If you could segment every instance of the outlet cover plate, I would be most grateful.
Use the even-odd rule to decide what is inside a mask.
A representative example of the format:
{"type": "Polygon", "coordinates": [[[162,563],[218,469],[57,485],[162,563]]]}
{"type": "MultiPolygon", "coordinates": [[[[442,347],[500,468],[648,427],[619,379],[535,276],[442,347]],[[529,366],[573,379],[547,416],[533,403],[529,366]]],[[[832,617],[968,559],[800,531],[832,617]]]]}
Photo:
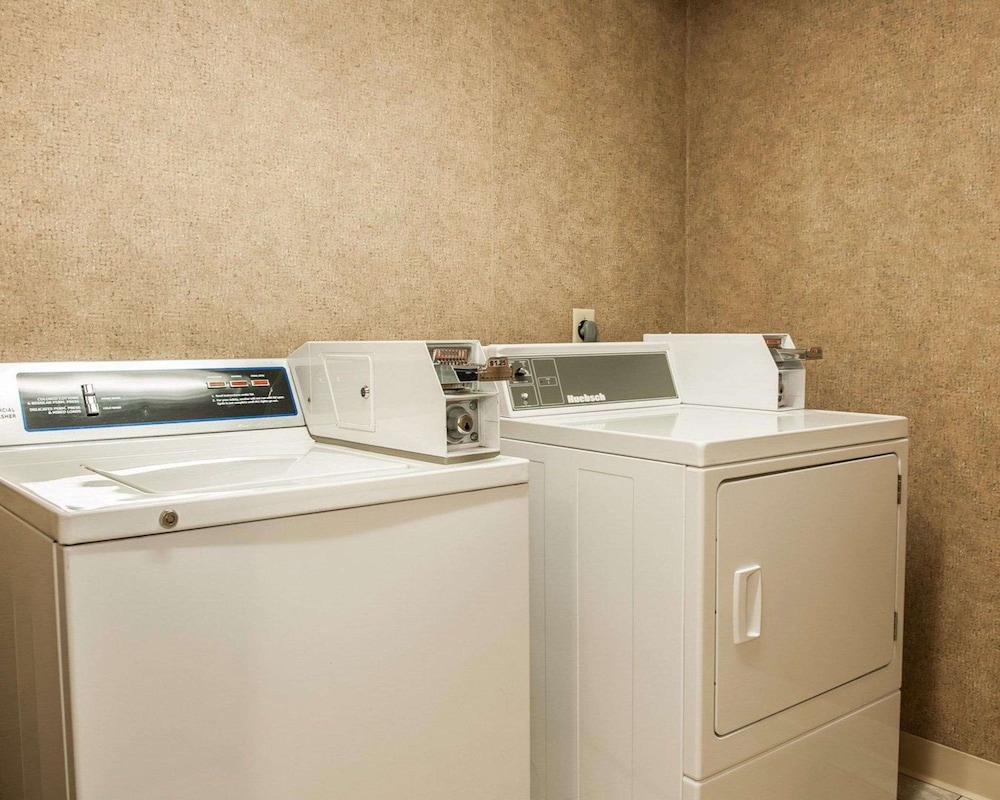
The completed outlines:
{"type": "Polygon", "coordinates": [[[575,343],[580,343],[583,341],[580,337],[578,332],[580,323],[585,320],[596,321],[596,317],[594,309],[574,308],[572,314],[573,318],[571,336],[570,342],[575,343]]]}

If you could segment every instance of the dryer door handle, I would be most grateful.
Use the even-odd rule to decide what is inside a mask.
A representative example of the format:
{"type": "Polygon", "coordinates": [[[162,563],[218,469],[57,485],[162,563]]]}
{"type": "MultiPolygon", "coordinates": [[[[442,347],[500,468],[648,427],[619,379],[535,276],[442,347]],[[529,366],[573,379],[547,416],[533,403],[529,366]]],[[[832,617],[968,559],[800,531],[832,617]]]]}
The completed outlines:
{"type": "Polygon", "coordinates": [[[733,630],[734,644],[739,644],[759,638],[761,633],[762,590],[762,569],[760,564],[738,570],[734,573],[733,590],[733,630]]]}

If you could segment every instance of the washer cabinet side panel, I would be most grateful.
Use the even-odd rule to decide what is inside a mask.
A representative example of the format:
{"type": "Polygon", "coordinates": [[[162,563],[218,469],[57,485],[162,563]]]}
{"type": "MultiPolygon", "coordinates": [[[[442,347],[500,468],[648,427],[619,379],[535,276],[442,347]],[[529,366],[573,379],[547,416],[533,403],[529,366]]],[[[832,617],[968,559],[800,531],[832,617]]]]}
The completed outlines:
{"type": "Polygon", "coordinates": [[[4,509],[0,509],[0,798],[7,800],[65,800],[68,796],[61,677],[57,586],[55,578],[55,543],[4,509]]]}

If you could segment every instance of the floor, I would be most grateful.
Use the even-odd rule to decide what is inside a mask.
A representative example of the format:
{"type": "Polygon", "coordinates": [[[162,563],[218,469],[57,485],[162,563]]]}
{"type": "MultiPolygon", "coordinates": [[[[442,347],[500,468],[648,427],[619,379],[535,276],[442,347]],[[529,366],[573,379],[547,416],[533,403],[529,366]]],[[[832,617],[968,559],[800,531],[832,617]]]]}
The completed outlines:
{"type": "Polygon", "coordinates": [[[904,775],[900,774],[899,779],[897,796],[898,800],[965,800],[959,794],[930,785],[904,775]]]}

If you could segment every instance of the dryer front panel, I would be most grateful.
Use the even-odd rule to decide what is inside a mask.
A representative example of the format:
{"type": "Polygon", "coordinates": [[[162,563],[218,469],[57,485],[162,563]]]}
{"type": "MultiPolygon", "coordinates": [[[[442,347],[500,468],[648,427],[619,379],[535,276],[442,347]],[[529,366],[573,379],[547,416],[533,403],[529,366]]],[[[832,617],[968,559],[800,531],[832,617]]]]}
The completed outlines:
{"type": "Polygon", "coordinates": [[[685,485],[684,732],[684,773],[691,780],[703,781],[898,691],[901,683],[906,515],[907,441],[896,440],[688,470],[685,485]]]}
{"type": "Polygon", "coordinates": [[[719,486],[717,496],[715,727],[716,734],[726,735],[890,664],[893,656],[897,541],[897,492],[898,460],[894,454],[879,456],[728,481],[719,486]]]}

